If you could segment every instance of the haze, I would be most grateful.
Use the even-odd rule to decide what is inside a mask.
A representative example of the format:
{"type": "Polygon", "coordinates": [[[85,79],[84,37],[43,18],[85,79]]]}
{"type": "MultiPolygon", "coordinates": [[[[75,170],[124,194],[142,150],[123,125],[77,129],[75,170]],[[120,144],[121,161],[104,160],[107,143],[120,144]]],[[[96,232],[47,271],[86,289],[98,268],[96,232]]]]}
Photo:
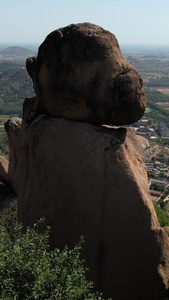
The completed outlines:
{"type": "Polygon", "coordinates": [[[72,23],[91,22],[101,26],[115,34],[120,44],[132,44],[165,45],[169,45],[169,40],[168,36],[169,28],[169,0],[158,1],[156,0],[73,0],[64,0],[60,1],[54,0],[32,0],[28,1],[18,0],[0,0],[0,26],[1,30],[0,39],[0,44],[16,44],[32,43],[39,44],[43,41],[47,34],[56,29],[72,23]]]}

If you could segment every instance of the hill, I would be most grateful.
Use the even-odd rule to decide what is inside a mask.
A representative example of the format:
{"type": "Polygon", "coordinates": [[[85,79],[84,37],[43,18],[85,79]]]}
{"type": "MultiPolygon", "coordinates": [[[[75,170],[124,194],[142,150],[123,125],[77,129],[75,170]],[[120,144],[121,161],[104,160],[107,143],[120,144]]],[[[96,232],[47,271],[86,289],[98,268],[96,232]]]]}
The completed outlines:
{"type": "Polygon", "coordinates": [[[14,67],[12,68],[6,69],[6,70],[0,73],[0,114],[17,114],[21,115],[22,109],[22,104],[25,98],[29,97],[34,95],[33,87],[32,86],[32,82],[27,72],[25,67],[14,67]]]}
{"type": "Polygon", "coordinates": [[[11,61],[0,61],[0,72],[2,72],[8,69],[15,67],[19,67],[19,65],[11,61]]]}
{"type": "MultiPolygon", "coordinates": [[[[160,77],[160,74],[162,74],[166,76],[168,76],[169,72],[169,57],[162,59],[162,58],[160,59],[155,57],[143,58],[136,58],[132,56],[128,56],[126,59],[139,71],[139,73],[143,75],[143,79],[145,76],[146,75],[142,73],[148,73],[149,77],[152,72],[155,77],[158,73],[158,77],[160,77]]],[[[145,83],[147,82],[146,80],[145,83]]],[[[146,77],[145,79],[147,79],[146,77]]]]}
{"type": "Polygon", "coordinates": [[[0,51],[0,59],[5,60],[24,60],[28,57],[33,56],[35,56],[36,53],[28,49],[23,47],[13,46],[11,47],[9,47],[4,49],[0,51]]]}

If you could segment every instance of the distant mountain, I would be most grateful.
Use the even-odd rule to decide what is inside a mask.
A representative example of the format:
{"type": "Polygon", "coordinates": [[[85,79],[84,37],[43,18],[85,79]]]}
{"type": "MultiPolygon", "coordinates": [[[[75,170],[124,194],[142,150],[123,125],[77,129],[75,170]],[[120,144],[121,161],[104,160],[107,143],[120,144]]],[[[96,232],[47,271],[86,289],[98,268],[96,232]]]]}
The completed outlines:
{"type": "Polygon", "coordinates": [[[23,58],[32,56],[36,55],[34,54],[36,53],[28,49],[23,47],[13,46],[11,47],[9,47],[4,49],[0,51],[0,57],[1,59],[5,59],[9,58],[7,59],[18,58],[23,58]]]}

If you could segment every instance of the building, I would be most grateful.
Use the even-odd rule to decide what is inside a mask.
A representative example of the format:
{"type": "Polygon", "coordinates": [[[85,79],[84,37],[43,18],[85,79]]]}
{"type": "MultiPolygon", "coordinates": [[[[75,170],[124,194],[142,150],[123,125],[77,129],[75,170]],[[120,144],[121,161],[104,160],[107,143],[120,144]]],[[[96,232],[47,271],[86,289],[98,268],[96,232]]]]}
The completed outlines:
{"type": "Polygon", "coordinates": [[[157,129],[159,136],[164,137],[169,137],[169,129],[166,124],[159,123],[158,125],[157,123],[157,129]]]}
{"type": "Polygon", "coordinates": [[[137,131],[138,132],[143,133],[147,133],[147,128],[145,126],[141,125],[141,127],[140,125],[137,131]]]}
{"type": "Polygon", "coordinates": [[[148,132],[150,137],[153,137],[151,136],[155,137],[156,136],[156,132],[155,132],[154,128],[148,128],[148,132]]]}
{"type": "Polygon", "coordinates": [[[156,202],[160,199],[161,195],[161,192],[153,190],[150,190],[151,200],[155,202],[156,202]]]}
{"type": "MultiPolygon", "coordinates": [[[[160,161],[155,161],[154,163],[154,167],[157,168],[159,167],[160,168],[162,164],[160,161]]],[[[165,164],[165,166],[166,166],[166,165],[165,164]]]]}
{"type": "Polygon", "coordinates": [[[148,125],[148,119],[142,119],[132,124],[132,127],[137,127],[144,126],[148,125]]]}
{"type": "Polygon", "coordinates": [[[164,189],[166,189],[168,185],[168,182],[164,180],[152,179],[153,178],[149,179],[149,185],[151,189],[151,186],[155,184],[163,188],[164,189]]]}

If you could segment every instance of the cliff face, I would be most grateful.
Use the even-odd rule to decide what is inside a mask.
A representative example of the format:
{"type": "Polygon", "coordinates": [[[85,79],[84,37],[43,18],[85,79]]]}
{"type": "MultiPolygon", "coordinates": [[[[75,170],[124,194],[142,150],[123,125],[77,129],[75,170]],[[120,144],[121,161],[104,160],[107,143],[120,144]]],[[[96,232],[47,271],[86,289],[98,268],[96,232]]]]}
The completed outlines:
{"type": "Polygon", "coordinates": [[[130,129],[113,129],[80,122],[76,122],[59,118],[52,118],[47,115],[41,115],[30,124],[20,129],[19,142],[20,146],[16,165],[18,177],[16,189],[18,196],[19,220],[25,226],[31,226],[41,217],[45,217],[48,224],[52,226],[51,239],[52,246],[62,248],[65,244],[72,248],[78,241],[82,234],[85,239],[83,256],[86,261],[86,265],[90,268],[89,279],[93,280],[97,289],[103,291],[106,297],[112,297],[116,300],[125,299],[135,300],[150,299],[165,299],[165,295],[168,284],[169,239],[165,231],[159,225],[149,194],[148,180],[138,139],[130,129]]]}
{"type": "MultiPolygon", "coordinates": [[[[114,36],[110,38],[111,34],[94,25],[83,24],[72,27],[67,27],[51,34],[39,50],[38,58],[31,58],[28,63],[28,72],[33,78],[36,96],[25,101],[22,125],[18,119],[10,119],[6,124],[6,128],[10,142],[11,156],[9,166],[9,177],[18,196],[18,216],[24,227],[31,226],[41,217],[45,217],[47,224],[52,226],[51,237],[51,246],[61,248],[67,245],[71,248],[78,242],[81,235],[85,237],[83,256],[90,271],[88,275],[90,279],[94,281],[96,289],[102,291],[106,297],[111,297],[115,300],[165,300],[168,287],[169,271],[169,240],[167,230],[160,228],[150,197],[147,176],[139,141],[135,135],[130,129],[120,128],[110,128],[85,122],[90,120],[102,124],[103,116],[106,124],[110,124],[110,115],[112,122],[121,124],[126,120],[136,119],[144,112],[145,103],[144,89],[137,73],[122,57],[114,36]],[[54,85],[53,76],[57,71],[58,57],[54,50],[58,42],[60,53],[72,54],[66,43],[70,46],[70,40],[68,34],[74,28],[71,36],[83,36],[80,46],[85,42],[92,47],[92,43],[86,42],[86,37],[98,42],[97,46],[104,44],[99,41],[115,41],[115,56],[109,51],[114,47],[106,48],[102,59],[97,57],[101,64],[109,52],[112,62],[115,57],[115,72],[109,59],[110,68],[106,65],[107,78],[113,78],[111,91],[113,96],[108,100],[101,97],[102,101],[97,103],[97,96],[92,102],[88,102],[85,93],[79,89],[79,93],[75,92],[76,83],[73,90],[69,86],[66,92],[58,87],[61,79],[56,76],[54,85]],[[72,90],[77,97],[77,103],[72,101],[72,90]],[[56,65],[46,61],[47,57],[52,57],[56,65]],[[131,70],[119,74],[119,70],[125,70],[124,65],[131,70]],[[82,108],[79,113],[79,102],[82,101],[82,108]],[[62,118],[59,117],[59,112],[62,107],[62,118]],[[104,38],[100,40],[99,35],[104,33],[104,38]],[[134,98],[127,97],[128,91],[134,98]],[[99,114],[99,109],[103,110],[103,115],[99,114]],[[96,111],[95,119],[92,113],[96,111]],[[133,116],[131,116],[133,102],[133,116]],[[112,113],[107,115],[108,109],[112,113]],[[64,105],[67,100],[69,105],[64,105]],[[74,117],[78,115],[76,122],[74,117]]],[[[90,64],[88,76],[96,72],[90,64]]],[[[65,89],[73,81],[66,78],[65,89]]],[[[103,84],[106,94],[108,86],[103,84]]],[[[70,72],[77,69],[72,65],[70,72]]],[[[64,61],[69,60],[67,55],[64,61]]],[[[83,71],[84,65],[80,62],[83,71]]],[[[96,94],[100,92],[97,88],[96,94]]]]}

